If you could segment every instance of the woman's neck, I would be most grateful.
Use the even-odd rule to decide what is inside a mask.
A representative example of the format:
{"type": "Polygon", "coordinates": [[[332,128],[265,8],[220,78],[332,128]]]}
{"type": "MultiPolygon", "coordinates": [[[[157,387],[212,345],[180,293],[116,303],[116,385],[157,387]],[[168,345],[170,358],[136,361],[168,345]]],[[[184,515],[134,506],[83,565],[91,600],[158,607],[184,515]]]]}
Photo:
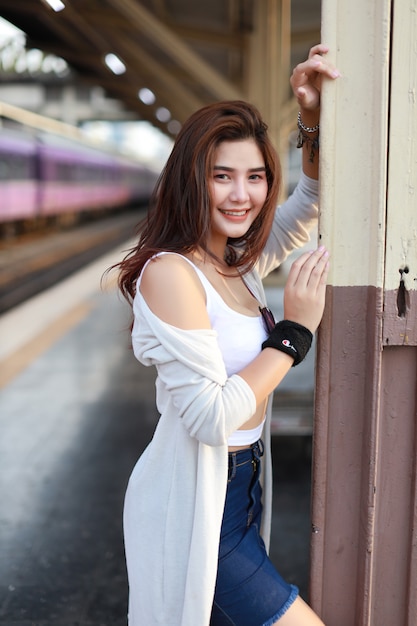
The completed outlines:
{"type": "Polygon", "coordinates": [[[216,251],[212,250],[205,250],[198,248],[190,254],[190,259],[198,265],[207,265],[222,273],[228,269],[229,267],[225,259],[227,250],[226,248],[221,249],[216,251]]]}

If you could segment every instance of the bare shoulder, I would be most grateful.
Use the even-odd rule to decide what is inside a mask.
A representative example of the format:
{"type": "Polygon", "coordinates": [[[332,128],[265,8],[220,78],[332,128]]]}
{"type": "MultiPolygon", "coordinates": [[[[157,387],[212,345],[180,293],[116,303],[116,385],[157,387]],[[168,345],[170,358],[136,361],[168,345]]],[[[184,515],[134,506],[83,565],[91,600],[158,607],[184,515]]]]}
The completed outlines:
{"type": "Polygon", "coordinates": [[[200,280],[194,269],[184,258],[177,254],[165,254],[151,260],[143,271],[140,286],[140,291],[152,311],[165,322],[182,329],[211,328],[206,307],[205,292],[200,280]]]}

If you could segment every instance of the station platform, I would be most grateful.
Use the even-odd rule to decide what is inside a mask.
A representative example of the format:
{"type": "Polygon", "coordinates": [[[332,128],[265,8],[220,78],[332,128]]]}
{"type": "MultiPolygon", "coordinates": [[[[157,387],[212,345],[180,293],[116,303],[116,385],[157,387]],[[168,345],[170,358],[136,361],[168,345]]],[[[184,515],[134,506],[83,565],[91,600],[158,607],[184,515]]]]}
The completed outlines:
{"type": "MultiPolygon", "coordinates": [[[[114,278],[99,285],[103,272],[122,257],[127,243],[54,287],[0,318],[0,625],[9,626],[117,626],[126,624],[127,600],[127,581],[123,550],[122,511],[125,488],[134,464],[151,437],[158,417],[154,403],[154,371],[137,363],[130,347],[130,309],[116,291],[114,278]]],[[[303,596],[307,599],[309,546],[310,464],[308,431],[291,432],[284,429],[273,437],[275,487],[271,557],[285,578],[299,586],[303,596]]],[[[281,389],[287,396],[312,393],[312,368],[315,360],[312,355],[309,361],[292,371],[281,389]]],[[[282,288],[269,286],[270,307],[278,316],[282,288]]]]}

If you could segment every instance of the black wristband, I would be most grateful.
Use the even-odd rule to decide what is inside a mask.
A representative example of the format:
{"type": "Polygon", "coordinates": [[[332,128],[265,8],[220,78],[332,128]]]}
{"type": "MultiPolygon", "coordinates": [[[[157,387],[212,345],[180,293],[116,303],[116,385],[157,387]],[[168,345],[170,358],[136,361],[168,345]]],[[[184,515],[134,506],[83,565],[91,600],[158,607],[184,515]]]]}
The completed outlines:
{"type": "Polygon", "coordinates": [[[287,320],[284,320],[277,323],[271,332],[269,338],[262,343],[262,349],[269,347],[279,350],[293,357],[294,361],[293,366],[298,365],[305,357],[311,347],[313,336],[310,330],[298,323],[287,320]]]}

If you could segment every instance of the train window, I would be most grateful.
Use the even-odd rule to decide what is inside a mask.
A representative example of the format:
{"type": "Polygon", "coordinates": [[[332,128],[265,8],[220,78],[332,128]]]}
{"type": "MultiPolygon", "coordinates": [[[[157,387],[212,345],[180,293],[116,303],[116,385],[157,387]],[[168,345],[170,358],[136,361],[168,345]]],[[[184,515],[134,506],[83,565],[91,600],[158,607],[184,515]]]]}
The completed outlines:
{"type": "Polygon", "coordinates": [[[25,180],[34,176],[33,172],[34,170],[33,166],[34,162],[32,157],[24,155],[6,154],[0,154],[0,180],[25,180]]]}
{"type": "Polygon", "coordinates": [[[2,154],[1,156],[0,154],[0,180],[2,181],[6,181],[9,177],[10,179],[10,169],[9,162],[6,155],[2,154]]]}
{"type": "Polygon", "coordinates": [[[70,181],[73,179],[72,172],[72,165],[68,163],[62,162],[58,162],[56,165],[56,176],[57,180],[62,181],[70,181]]]}
{"type": "Polygon", "coordinates": [[[18,180],[23,180],[29,178],[29,160],[21,156],[17,156],[12,159],[11,164],[11,175],[13,179],[18,180]]]}
{"type": "Polygon", "coordinates": [[[90,180],[91,178],[91,169],[89,165],[87,164],[78,164],[75,170],[75,177],[77,181],[81,182],[85,182],[90,180]]]}

